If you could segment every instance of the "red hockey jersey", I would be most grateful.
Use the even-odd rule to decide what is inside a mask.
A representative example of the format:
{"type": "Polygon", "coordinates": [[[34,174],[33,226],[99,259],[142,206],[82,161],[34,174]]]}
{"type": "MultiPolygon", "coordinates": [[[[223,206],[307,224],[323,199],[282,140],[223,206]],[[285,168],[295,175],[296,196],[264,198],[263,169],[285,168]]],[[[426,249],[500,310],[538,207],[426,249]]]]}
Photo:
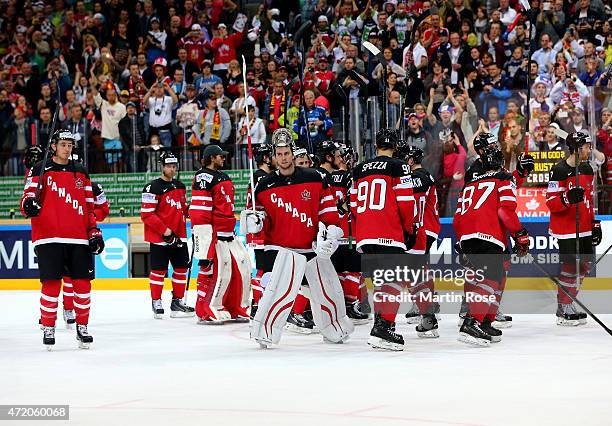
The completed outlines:
{"type": "Polygon", "coordinates": [[[344,233],[344,240],[348,241],[352,231],[349,226],[349,220],[348,205],[350,204],[349,195],[352,179],[350,171],[342,170],[337,170],[331,173],[331,190],[336,200],[336,205],[346,205],[345,210],[347,211],[339,215],[340,226],[344,233]]]}
{"type": "Polygon", "coordinates": [[[59,165],[52,160],[48,160],[44,165],[41,161],[31,169],[26,179],[24,190],[20,205],[24,217],[23,204],[26,199],[35,196],[40,174],[41,168],[44,167],[40,197],[42,208],[39,215],[31,219],[32,229],[32,240],[34,246],[51,243],[60,243],[88,245],[88,230],[96,225],[96,220],[94,212],[94,201],[91,181],[85,168],[80,163],[71,163],[67,165],[59,165]]]}
{"type": "Polygon", "coordinates": [[[316,239],[318,231],[318,222],[321,221],[327,225],[339,225],[339,219],[336,204],[329,187],[319,172],[309,169],[296,167],[295,172],[289,176],[284,176],[278,171],[271,173],[260,181],[256,188],[256,201],[258,209],[263,208],[266,214],[263,231],[264,249],[271,249],[288,248],[298,252],[312,252],[312,244],[316,239]]]}
{"type": "Polygon", "coordinates": [[[361,252],[361,246],[366,245],[392,246],[406,249],[404,233],[411,232],[415,218],[415,201],[412,189],[412,183],[409,173],[409,166],[397,159],[384,156],[380,156],[356,165],[353,175],[353,183],[350,193],[350,206],[355,227],[354,234],[357,241],[357,250],[361,252]]]}
{"type": "Polygon", "coordinates": [[[186,200],[186,190],[183,183],[175,179],[170,182],[159,178],[151,181],[142,191],[141,218],[144,224],[144,240],[150,243],[162,245],[166,245],[162,236],[166,228],[170,228],[175,235],[186,242],[186,219],[188,212],[188,208],[186,200]]]}
{"type": "Polygon", "coordinates": [[[522,228],[516,212],[516,186],[513,176],[503,169],[486,171],[478,159],[470,168],[466,174],[465,186],[458,201],[458,206],[453,221],[453,227],[459,242],[471,239],[478,239],[488,241],[497,245],[505,251],[507,242],[507,232],[514,233],[522,228]]]}
{"type": "Polygon", "coordinates": [[[415,169],[411,174],[415,204],[415,221],[419,227],[418,229],[416,243],[410,251],[413,254],[425,254],[427,247],[427,236],[431,236],[437,239],[440,228],[437,193],[433,176],[424,168],[415,169]]]}
{"type": "Polygon", "coordinates": [[[591,235],[592,223],[594,219],[593,198],[593,182],[594,172],[589,162],[582,162],[579,167],[579,186],[585,189],[584,202],[573,205],[567,203],[564,196],[569,190],[575,187],[575,168],[567,164],[566,160],[563,160],[551,168],[548,187],[546,194],[546,203],[550,211],[550,217],[549,234],[559,239],[565,239],[576,238],[576,206],[579,206],[579,236],[582,237],[591,235]]]}
{"type": "Polygon", "coordinates": [[[191,204],[189,208],[189,214],[192,225],[211,224],[215,235],[221,237],[233,237],[236,220],[234,214],[234,195],[235,191],[234,186],[228,175],[221,171],[203,168],[196,172],[192,185],[192,193],[191,204]]]}

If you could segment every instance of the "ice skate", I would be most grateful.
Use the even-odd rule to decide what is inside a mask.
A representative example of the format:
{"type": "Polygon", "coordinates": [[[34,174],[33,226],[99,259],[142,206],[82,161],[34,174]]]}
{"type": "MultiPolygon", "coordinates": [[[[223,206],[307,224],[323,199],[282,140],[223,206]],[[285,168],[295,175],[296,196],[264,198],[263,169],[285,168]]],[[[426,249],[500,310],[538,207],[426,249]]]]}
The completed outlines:
{"type": "Polygon", "coordinates": [[[359,325],[366,324],[370,321],[369,315],[360,311],[360,303],[357,301],[351,302],[353,303],[346,302],[346,313],[348,317],[354,323],[352,324],[359,325]]]}
{"type": "Polygon", "coordinates": [[[579,314],[572,303],[567,304],[558,304],[558,308],[556,313],[557,319],[556,323],[560,326],[576,326],[580,325],[581,318],[579,314]]]}
{"type": "Polygon", "coordinates": [[[374,348],[396,351],[403,351],[404,347],[404,340],[402,335],[395,333],[395,324],[382,318],[381,314],[376,314],[375,318],[375,322],[370,334],[370,338],[368,340],[368,344],[374,348]]]}
{"type": "Polygon", "coordinates": [[[291,312],[288,317],[285,325],[285,329],[289,331],[301,334],[314,334],[314,321],[310,320],[303,314],[298,314],[291,312]]]}
{"type": "Polygon", "coordinates": [[[579,317],[580,325],[583,325],[587,323],[587,315],[586,313],[581,311],[575,306],[573,302],[571,303],[575,311],[579,317]]]}
{"type": "Polygon", "coordinates": [[[512,327],[512,318],[510,315],[506,315],[498,308],[495,318],[495,319],[491,325],[497,329],[510,328],[512,327]]]}
{"type": "Polygon", "coordinates": [[[421,338],[439,338],[438,327],[438,323],[435,314],[431,313],[432,314],[426,314],[421,317],[420,324],[416,325],[417,336],[421,338]]]}
{"type": "Polygon", "coordinates": [[[469,311],[469,306],[464,297],[463,296],[459,314],[458,327],[462,326],[467,315],[469,311]]]}
{"type": "Polygon", "coordinates": [[[413,302],[411,307],[410,309],[405,315],[408,324],[417,324],[421,321],[421,316],[418,308],[416,304],[416,303],[413,302]]]}
{"type": "Polygon", "coordinates": [[[481,327],[480,323],[472,317],[467,316],[464,321],[460,329],[458,340],[460,342],[472,345],[484,347],[490,346],[491,340],[491,336],[486,333],[481,327]]]}
{"type": "Polygon", "coordinates": [[[493,327],[491,321],[485,318],[481,324],[481,328],[484,332],[490,336],[491,336],[491,342],[493,343],[497,343],[501,341],[502,339],[502,331],[498,330],[498,329],[493,327]]]}
{"type": "Polygon", "coordinates": [[[163,317],[164,311],[161,299],[154,299],[156,300],[152,300],[152,308],[155,320],[156,319],[162,319],[163,317]]]}
{"type": "Polygon", "coordinates": [[[372,310],[371,306],[367,297],[365,299],[359,302],[359,309],[362,313],[367,314],[371,319],[372,317],[372,310]]]}
{"type": "Polygon", "coordinates": [[[51,351],[53,347],[55,344],[55,327],[47,326],[42,326],[43,334],[43,343],[46,347],[48,351],[51,351]]]}
{"type": "Polygon", "coordinates": [[[77,334],[76,336],[78,343],[79,348],[84,349],[89,349],[90,345],[93,341],[93,337],[92,336],[88,334],[87,325],[85,325],[77,324],[77,334]]]}
{"type": "Polygon", "coordinates": [[[75,314],[73,310],[68,310],[64,309],[63,312],[63,316],[66,328],[69,329],[74,329],[74,325],[76,321],[76,319],[75,314]]]}
{"type": "MultiPolygon", "coordinates": [[[[184,304],[183,299],[177,298],[173,298],[170,307],[171,311],[170,316],[172,318],[180,318],[191,317],[195,316],[195,311],[193,307],[188,306],[184,304]]],[[[162,311],[163,314],[163,308],[162,311]]]]}

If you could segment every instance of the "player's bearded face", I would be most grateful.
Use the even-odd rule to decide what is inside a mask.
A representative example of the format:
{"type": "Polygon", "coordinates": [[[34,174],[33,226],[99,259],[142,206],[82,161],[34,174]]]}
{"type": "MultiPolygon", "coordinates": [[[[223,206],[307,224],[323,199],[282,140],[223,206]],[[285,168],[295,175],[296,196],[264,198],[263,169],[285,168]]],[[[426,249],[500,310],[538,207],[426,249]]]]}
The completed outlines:
{"type": "Polygon", "coordinates": [[[590,143],[586,143],[580,147],[578,151],[579,155],[579,159],[582,161],[585,161],[589,159],[591,153],[592,147],[590,143]]]}
{"type": "Polygon", "coordinates": [[[177,172],[177,166],[176,164],[172,164],[170,165],[165,165],[163,168],[163,175],[171,179],[175,177],[177,172]]]}
{"type": "Polygon", "coordinates": [[[217,155],[212,158],[213,162],[218,168],[222,168],[225,162],[225,156],[221,155],[217,155]]]}

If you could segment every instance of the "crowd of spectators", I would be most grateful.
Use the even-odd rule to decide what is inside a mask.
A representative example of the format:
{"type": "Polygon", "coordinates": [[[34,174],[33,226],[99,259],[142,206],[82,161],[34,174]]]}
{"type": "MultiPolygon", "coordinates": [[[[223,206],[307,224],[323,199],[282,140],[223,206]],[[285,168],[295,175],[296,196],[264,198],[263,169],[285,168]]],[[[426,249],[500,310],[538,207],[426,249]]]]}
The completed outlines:
{"type": "Polygon", "coordinates": [[[443,213],[451,213],[452,202],[444,203],[444,197],[463,185],[463,174],[475,155],[471,141],[478,132],[488,131],[498,136],[509,169],[515,167],[517,153],[525,150],[565,150],[559,131],[589,130],[589,123],[596,123],[596,163],[602,166],[603,183],[612,183],[612,163],[607,181],[606,158],[612,158],[612,103],[609,93],[612,81],[612,9],[601,0],[531,0],[528,13],[520,0],[264,0],[260,2],[229,0],[0,0],[0,147],[2,151],[0,174],[24,174],[20,158],[29,143],[46,144],[56,108],[58,124],[76,133],[91,172],[130,172],[156,169],[155,151],[166,148],[186,151],[210,143],[221,144],[235,155],[234,167],[245,166],[245,146],[249,129],[252,143],[264,143],[278,127],[289,127],[300,145],[312,147],[323,140],[341,136],[342,109],[354,100],[376,99],[379,114],[359,115],[362,135],[367,135],[371,127],[396,127],[408,143],[425,150],[425,162],[443,190],[443,213]],[[378,59],[362,47],[364,40],[379,46],[387,63],[386,71],[378,59]],[[296,44],[295,32],[308,19],[313,23],[296,44]],[[246,56],[245,76],[241,57],[246,56]]]}

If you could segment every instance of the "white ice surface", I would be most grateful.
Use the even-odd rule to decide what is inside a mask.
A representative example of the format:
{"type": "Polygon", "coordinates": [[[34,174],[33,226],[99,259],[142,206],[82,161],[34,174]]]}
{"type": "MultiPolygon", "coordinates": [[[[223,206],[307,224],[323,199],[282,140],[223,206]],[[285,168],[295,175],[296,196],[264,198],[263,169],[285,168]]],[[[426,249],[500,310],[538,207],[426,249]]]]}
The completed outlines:
{"type": "MultiPolygon", "coordinates": [[[[248,325],[198,326],[194,318],[153,320],[146,291],[100,291],[93,294],[90,330],[95,340],[90,351],[78,350],[73,331],[64,329],[62,319],[58,320],[57,345],[51,353],[44,349],[38,323],[38,292],[1,291],[0,302],[0,404],[70,404],[71,422],[20,422],[14,424],[89,425],[117,426],[146,424],[191,425],[350,425],[612,425],[612,338],[592,321],[580,328],[562,328],[555,325],[553,315],[516,315],[513,328],[504,331],[504,341],[489,348],[471,348],[457,342],[456,316],[444,315],[440,325],[440,339],[418,340],[412,326],[400,323],[398,329],[406,338],[406,351],[399,353],[373,351],[366,343],[370,325],[359,326],[350,342],[343,345],[324,344],[320,335],[305,336],[285,333],[278,348],[262,350],[248,338],[248,325]]],[[[612,324],[612,314],[602,317],[612,324]]],[[[165,306],[170,305],[165,293],[165,306]]]]}

